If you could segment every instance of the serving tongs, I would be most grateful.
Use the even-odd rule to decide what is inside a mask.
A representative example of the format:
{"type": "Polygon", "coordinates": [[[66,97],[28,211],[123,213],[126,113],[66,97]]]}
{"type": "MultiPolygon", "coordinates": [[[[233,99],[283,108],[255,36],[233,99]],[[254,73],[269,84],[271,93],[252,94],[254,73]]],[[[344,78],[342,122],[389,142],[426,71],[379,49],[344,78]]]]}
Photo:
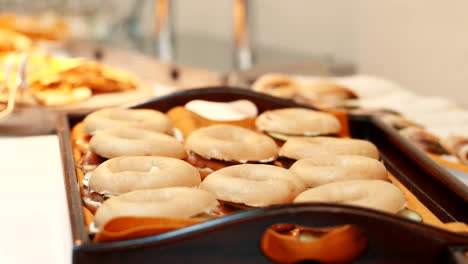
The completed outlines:
{"type": "Polygon", "coordinates": [[[13,135],[31,135],[46,134],[52,132],[55,126],[55,117],[53,113],[47,109],[38,105],[29,93],[27,78],[27,53],[21,53],[19,54],[11,54],[7,59],[5,70],[5,77],[3,82],[0,86],[0,94],[6,94],[5,106],[0,111],[0,134],[13,135]],[[16,78],[14,82],[11,81],[12,78],[16,78]]]}
{"type": "Polygon", "coordinates": [[[7,102],[5,108],[0,111],[0,122],[5,120],[9,118],[13,112],[15,108],[17,100],[17,93],[19,92],[20,96],[24,94],[27,88],[26,73],[26,66],[27,58],[26,54],[22,53],[19,57],[18,73],[16,77],[17,79],[14,85],[10,85],[10,80],[13,74],[13,69],[15,65],[15,60],[16,56],[9,56],[7,60],[5,71],[5,76],[4,81],[0,89],[0,93],[3,93],[6,89],[8,94],[7,98],[7,102]]]}

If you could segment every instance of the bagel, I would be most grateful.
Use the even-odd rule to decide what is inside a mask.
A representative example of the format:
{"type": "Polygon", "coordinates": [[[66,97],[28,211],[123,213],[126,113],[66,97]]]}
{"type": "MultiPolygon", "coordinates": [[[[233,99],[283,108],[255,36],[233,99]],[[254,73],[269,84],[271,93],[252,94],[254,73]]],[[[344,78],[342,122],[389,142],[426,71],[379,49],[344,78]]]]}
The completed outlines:
{"type": "Polygon", "coordinates": [[[120,194],[136,190],[181,186],[194,187],[199,185],[201,181],[200,176],[197,169],[184,161],[178,159],[166,157],[146,156],[128,156],[113,158],[108,160],[99,165],[92,173],[92,175],[89,179],[89,188],[95,192],[102,193],[120,194]]]}
{"type": "Polygon", "coordinates": [[[303,108],[285,108],[281,109],[277,109],[263,112],[256,120],[256,125],[259,130],[263,131],[299,136],[313,136],[338,133],[341,129],[341,125],[338,119],[331,114],[326,113],[303,108]]]}
{"type": "Polygon", "coordinates": [[[399,130],[412,127],[416,128],[420,128],[423,129],[423,126],[419,124],[409,120],[401,116],[396,115],[392,114],[378,113],[380,114],[376,114],[379,118],[379,119],[388,125],[398,130],[399,130]]]}
{"type": "Polygon", "coordinates": [[[370,142],[365,140],[344,138],[324,137],[295,137],[287,140],[286,142],[279,151],[280,156],[296,160],[302,159],[319,157],[327,154],[330,155],[355,155],[366,156],[375,159],[379,159],[379,152],[375,145],[370,142]]]}
{"type": "Polygon", "coordinates": [[[270,162],[277,157],[277,147],[274,141],[267,136],[255,132],[248,129],[232,125],[219,124],[201,128],[191,133],[186,140],[185,145],[185,149],[189,152],[195,153],[206,159],[214,159],[224,161],[245,163],[250,161],[261,162],[270,162]]]}
{"type": "Polygon", "coordinates": [[[258,78],[252,85],[251,89],[256,92],[268,94],[274,96],[288,99],[292,99],[298,94],[299,84],[293,80],[293,79],[286,75],[280,74],[267,74],[258,78]]]}
{"type": "Polygon", "coordinates": [[[160,217],[183,218],[190,218],[215,209],[218,205],[216,198],[210,193],[206,191],[198,189],[186,187],[170,187],[165,188],[134,191],[110,198],[103,203],[96,212],[94,220],[97,228],[102,227],[105,223],[114,218],[127,216],[140,217],[160,217]]]}
{"type": "Polygon", "coordinates": [[[178,140],[168,135],[143,129],[135,128],[129,128],[117,127],[104,130],[92,137],[89,143],[91,151],[105,158],[112,158],[122,156],[163,156],[183,159],[187,156],[182,145],[178,140]]]}
{"type": "Polygon", "coordinates": [[[458,136],[452,135],[443,139],[441,143],[445,149],[446,148],[450,153],[451,154],[459,159],[462,164],[464,164],[468,165],[468,138],[463,136],[458,136]]]}
{"type": "Polygon", "coordinates": [[[418,127],[407,127],[399,130],[400,135],[401,135],[409,140],[425,151],[428,152],[440,155],[448,154],[448,151],[442,146],[440,138],[439,138],[425,129],[418,127]]]}
{"type": "Polygon", "coordinates": [[[294,199],[294,203],[311,202],[324,202],[339,203],[366,207],[392,213],[396,213],[406,206],[406,202],[404,194],[398,187],[391,183],[379,180],[353,180],[351,181],[344,181],[331,183],[310,189],[300,194],[294,199]]]}
{"type": "Polygon", "coordinates": [[[299,177],[289,170],[270,165],[256,164],[242,164],[224,168],[212,173],[201,183],[200,188],[213,193],[219,200],[259,207],[290,202],[300,193],[305,190],[305,185],[299,177]]]}
{"type": "Polygon", "coordinates": [[[254,118],[258,115],[258,110],[255,104],[248,100],[239,100],[228,102],[215,102],[203,100],[193,100],[185,104],[185,108],[205,118],[210,120],[221,121],[230,121],[243,120],[249,118],[254,118]]]}
{"type": "Polygon", "coordinates": [[[327,108],[331,108],[343,106],[345,100],[352,99],[356,99],[357,95],[347,88],[339,84],[325,81],[319,81],[314,83],[300,86],[298,93],[298,101],[302,101],[305,103],[313,105],[318,107],[322,109],[327,108]]]}
{"type": "Polygon", "coordinates": [[[110,108],[106,108],[94,112],[86,116],[83,121],[83,131],[88,134],[93,135],[97,132],[108,128],[123,127],[127,127],[145,129],[157,132],[171,134],[173,127],[171,120],[163,113],[152,109],[132,109],[110,108]]]}
{"type": "Polygon", "coordinates": [[[314,187],[334,182],[360,179],[365,180],[385,180],[388,178],[387,171],[383,163],[371,158],[362,156],[342,155],[326,155],[309,159],[302,159],[295,162],[290,168],[290,170],[299,175],[307,187],[314,187]]]}

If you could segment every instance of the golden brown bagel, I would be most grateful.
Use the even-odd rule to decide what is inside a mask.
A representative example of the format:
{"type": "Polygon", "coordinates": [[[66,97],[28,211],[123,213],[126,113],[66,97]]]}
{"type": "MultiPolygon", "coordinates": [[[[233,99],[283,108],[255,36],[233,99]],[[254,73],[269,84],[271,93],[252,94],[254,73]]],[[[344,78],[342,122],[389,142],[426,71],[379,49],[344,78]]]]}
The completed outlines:
{"type": "Polygon", "coordinates": [[[466,164],[468,165],[468,139],[467,137],[457,136],[450,136],[446,138],[445,138],[441,141],[442,145],[453,155],[457,157],[460,161],[461,163],[466,164]]]}
{"type": "Polygon", "coordinates": [[[252,164],[244,164],[240,165],[236,165],[224,168],[210,174],[202,183],[200,188],[208,191],[212,193],[220,200],[260,207],[274,204],[289,203],[301,192],[305,190],[305,186],[301,179],[291,171],[278,167],[270,165],[252,164]]]}
{"type": "Polygon", "coordinates": [[[186,150],[193,152],[207,159],[215,159],[225,161],[234,161],[244,163],[250,161],[265,162],[269,162],[273,160],[277,157],[277,146],[273,140],[267,136],[254,132],[248,129],[232,125],[212,125],[210,126],[201,128],[191,133],[186,140],[185,145],[186,150]]]}
{"type": "Polygon", "coordinates": [[[309,202],[322,202],[339,203],[360,206],[393,213],[398,212],[406,206],[406,202],[404,194],[398,187],[391,183],[379,180],[353,180],[351,181],[344,181],[331,183],[310,189],[300,194],[294,199],[294,203],[309,202]]]}
{"type": "Polygon", "coordinates": [[[299,84],[293,80],[293,79],[286,75],[280,74],[265,74],[256,80],[252,85],[252,90],[261,93],[263,93],[278,97],[290,99],[295,97],[298,94],[299,84]]]}
{"type": "Polygon", "coordinates": [[[364,140],[343,138],[325,137],[297,137],[288,139],[279,151],[279,155],[285,157],[295,160],[318,157],[328,154],[329,155],[356,155],[365,156],[376,159],[379,159],[379,152],[375,145],[368,141],[364,140]]]}
{"type": "Polygon", "coordinates": [[[127,156],[125,157],[119,157],[107,160],[101,164],[93,171],[89,181],[89,188],[94,191],[100,193],[107,192],[113,194],[120,194],[136,190],[181,186],[194,187],[199,185],[201,181],[198,170],[186,162],[175,158],[151,156],[127,156]]]}
{"type": "Polygon", "coordinates": [[[326,108],[330,108],[342,106],[344,104],[345,100],[358,98],[356,94],[355,94],[348,88],[336,83],[324,81],[320,81],[312,84],[304,85],[300,86],[298,93],[298,101],[302,101],[305,103],[313,105],[318,107],[322,109],[326,108]]]}
{"type": "Polygon", "coordinates": [[[304,108],[285,108],[273,110],[263,112],[256,120],[256,125],[259,130],[264,131],[280,133],[288,135],[308,136],[312,136],[337,133],[341,130],[341,126],[339,120],[331,114],[312,110],[304,108]]]}
{"type": "Polygon", "coordinates": [[[399,130],[399,134],[407,138],[418,146],[425,151],[441,155],[448,154],[448,151],[442,146],[440,138],[423,128],[417,127],[407,127],[399,130]]]}
{"type": "Polygon", "coordinates": [[[185,218],[189,218],[209,211],[215,209],[218,205],[216,198],[210,193],[206,191],[198,189],[186,187],[170,187],[165,188],[134,191],[113,197],[105,201],[95,214],[95,223],[97,227],[101,227],[108,221],[114,218],[127,216],[144,217],[162,217],[185,218]]]}
{"type": "Polygon", "coordinates": [[[105,158],[112,158],[122,156],[163,156],[184,159],[186,154],[181,143],[175,138],[165,134],[137,128],[130,128],[116,127],[101,131],[91,138],[90,143],[89,141],[91,151],[105,158]]]}
{"type": "Polygon", "coordinates": [[[388,178],[387,171],[383,163],[369,157],[353,155],[325,155],[319,157],[297,160],[290,168],[290,170],[297,174],[303,180],[307,187],[314,187],[334,182],[360,179],[365,180],[385,180],[388,178]]]}
{"type": "Polygon", "coordinates": [[[83,122],[84,122],[83,129],[85,133],[93,135],[98,131],[109,128],[122,127],[127,127],[145,129],[152,131],[170,134],[172,133],[173,126],[171,121],[165,114],[155,110],[149,109],[132,109],[110,108],[106,108],[94,112],[86,116],[83,122]]]}

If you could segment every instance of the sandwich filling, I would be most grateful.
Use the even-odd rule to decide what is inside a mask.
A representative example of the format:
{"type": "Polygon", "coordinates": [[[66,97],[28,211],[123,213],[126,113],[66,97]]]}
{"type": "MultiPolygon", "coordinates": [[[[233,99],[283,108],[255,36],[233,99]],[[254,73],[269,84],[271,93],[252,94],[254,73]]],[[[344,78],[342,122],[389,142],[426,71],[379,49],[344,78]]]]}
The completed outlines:
{"type": "Polygon", "coordinates": [[[241,164],[252,163],[254,164],[259,163],[265,164],[272,163],[277,158],[273,157],[268,159],[257,161],[240,160],[238,161],[226,161],[208,158],[206,158],[191,151],[188,155],[185,161],[197,168],[200,172],[203,178],[204,178],[213,172],[229,166],[241,164]]]}

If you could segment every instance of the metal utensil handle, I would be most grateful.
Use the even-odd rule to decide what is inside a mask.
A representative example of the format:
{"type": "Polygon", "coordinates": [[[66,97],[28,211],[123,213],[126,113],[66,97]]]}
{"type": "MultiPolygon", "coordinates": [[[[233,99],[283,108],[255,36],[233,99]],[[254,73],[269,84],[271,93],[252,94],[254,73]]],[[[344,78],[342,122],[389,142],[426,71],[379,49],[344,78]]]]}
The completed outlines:
{"type": "Polygon", "coordinates": [[[24,92],[27,87],[26,76],[26,64],[27,58],[26,54],[21,54],[17,78],[19,82],[15,83],[15,85],[11,86],[8,83],[12,74],[12,70],[14,65],[14,58],[12,57],[9,59],[5,73],[4,87],[8,89],[7,107],[0,112],[0,122],[8,118],[14,110],[16,105],[16,96],[19,91],[24,92]]]}
{"type": "Polygon", "coordinates": [[[244,70],[252,67],[253,57],[250,45],[249,27],[248,14],[248,1],[244,0],[234,0],[233,9],[233,17],[234,49],[235,65],[237,69],[244,70]]]}
{"type": "Polygon", "coordinates": [[[156,48],[156,55],[161,62],[168,63],[172,63],[174,60],[173,44],[172,27],[172,15],[171,4],[169,0],[155,0],[155,20],[156,48]]]}

